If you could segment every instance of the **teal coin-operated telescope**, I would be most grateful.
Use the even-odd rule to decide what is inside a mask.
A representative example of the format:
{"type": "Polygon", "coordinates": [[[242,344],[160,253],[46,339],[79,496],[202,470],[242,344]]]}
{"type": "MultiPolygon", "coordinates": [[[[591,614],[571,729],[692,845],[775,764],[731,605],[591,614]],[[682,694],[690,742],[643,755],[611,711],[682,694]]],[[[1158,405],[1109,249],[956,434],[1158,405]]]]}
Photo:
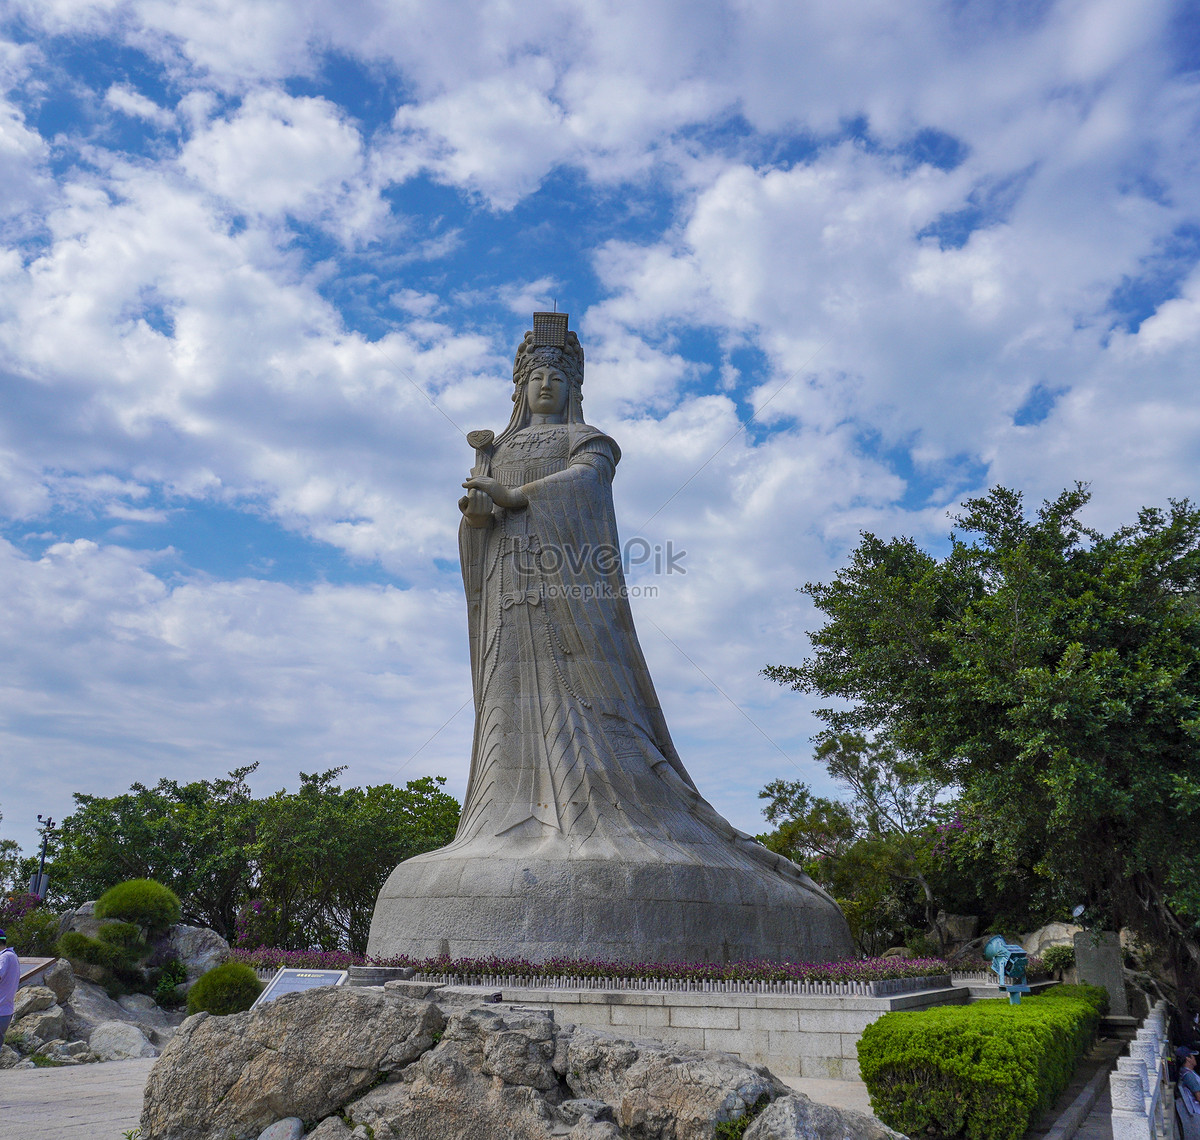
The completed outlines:
{"type": "Polygon", "coordinates": [[[984,945],[983,956],[989,961],[991,970],[997,975],[1000,988],[1008,993],[1010,1004],[1020,1004],[1022,994],[1031,992],[1031,988],[1026,980],[1027,966],[1027,954],[1023,947],[1006,941],[1002,935],[995,935],[984,945]]]}

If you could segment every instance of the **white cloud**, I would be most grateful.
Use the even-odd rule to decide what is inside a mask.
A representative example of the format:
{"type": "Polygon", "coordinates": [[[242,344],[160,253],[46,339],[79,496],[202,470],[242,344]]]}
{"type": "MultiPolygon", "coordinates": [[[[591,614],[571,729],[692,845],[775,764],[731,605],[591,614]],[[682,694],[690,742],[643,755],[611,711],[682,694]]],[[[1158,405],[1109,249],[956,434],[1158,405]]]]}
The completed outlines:
{"type": "Polygon", "coordinates": [[[452,593],[385,588],[321,586],[306,590],[251,580],[223,582],[185,581],[169,587],[149,571],[150,556],[81,540],[54,545],[34,561],[0,541],[0,754],[5,755],[4,805],[10,825],[18,807],[65,814],[85,772],[89,792],[114,795],[135,780],[210,778],[242,763],[263,763],[254,784],[262,792],[297,782],[297,771],[351,764],[355,780],[379,782],[437,772],[451,776],[460,795],[469,754],[469,717],[448,730],[404,770],[402,766],[469,694],[464,646],[455,626],[462,604],[452,593]]]}
{"type": "MultiPolygon", "coordinates": [[[[563,265],[531,239],[521,205],[566,167],[603,299],[574,310],[588,356],[587,410],[626,450],[615,485],[623,531],[688,549],[688,573],[637,606],[647,653],[687,761],[702,786],[745,827],[756,823],[755,790],[787,763],[697,672],[685,652],[805,767],[808,705],[756,676],[766,661],[799,659],[814,615],[794,586],[831,573],[863,527],[940,539],[948,501],[993,479],[1049,495],[1080,477],[1094,481],[1097,519],[1111,526],[1193,483],[1200,435],[1193,394],[1200,302],[1195,272],[1132,333],[1115,326],[1108,299],[1127,280],[1153,276],[1173,233],[1200,217],[1195,77],[1173,75],[1165,43],[1169,3],[1068,0],[1038,6],[865,3],[632,4],[225,0],[17,0],[30,29],[109,39],[145,53],[175,111],[105,76],[106,107],[159,128],[158,151],[123,156],[92,122],[58,137],[55,183],[22,81],[45,48],[0,47],[0,187],[12,234],[0,257],[0,510],[35,527],[55,507],[136,527],[195,501],[242,508],[417,583],[409,592],[155,577],[162,563],[109,544],[63,543],[38,560],[0,549],[12,621],[0,700],[34,718],[8,741],[61,773],[87,772],[88,757],[114,757],[105,791],[160,774],[164,756],[193,775],[212,775],[221,759],[303,757],[307,767],[352,757],[355,779],[390,777],[398,731],[424,740],[466,695],[460,611],[433,559],[455,560],[453,500],[471,455],[454,431],[505,420],[513,334],[505,315],[544,306],[560,289],[588,295],[588,266],[563,265]],[[356,274],[380,280],[392,306],[369,337],[352,330],[332,298],[356,274]],[[920,163],[912,155],[918,132],[947,132],[961,162],[920,163]],[[1060,393],[1042,423],[1014,424],[1013,416],[1035,387],[1060,393]],[[443,217],[401,217],[388,195],[416,187],[443,217]],[[370,96],[325,80],[328,60],[359,75],[370,96]],[[305,245],[309,227],[335,239],[317,266],[305,245]],[[614,190],[631,209],[616,225],[600,206],[614,190]],[[710,360],[688,340],[699,329],[717,345],[710,360]]],[[[467,713],[430,751],[430,765],[463,763],[467,713]]]]}
{"type": "Polygon", "coordinates": [[[326,227],[346,235],[370,234],[384,212],[374,188],[365,183],[363,147],[358,131],[326,99],[293,97],[267,88],[250,93],[231,117],[211,122],[188,141],[180,156],[181,167],[209,192],[218,196],[229,210],[268,218],[288,215],[302,221],[322,221],[326,227]]]}
{"type": "Polygon", "coordinates": [[[124,114],[144,120],[160,128],[169,129],[175,125],[175,116],[168,110],[160,106],[128,84],[113,84],[105,94],[105,102],[124,114]]]}

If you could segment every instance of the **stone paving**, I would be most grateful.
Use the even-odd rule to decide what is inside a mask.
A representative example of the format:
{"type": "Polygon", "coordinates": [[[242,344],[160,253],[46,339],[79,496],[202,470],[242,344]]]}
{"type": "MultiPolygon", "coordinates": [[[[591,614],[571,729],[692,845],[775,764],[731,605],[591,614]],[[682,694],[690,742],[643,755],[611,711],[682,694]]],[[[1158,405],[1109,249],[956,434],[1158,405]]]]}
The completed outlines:
{"type": "MultiPolygon", "coordinates": [[[[142,1059],[82,1066],[0,1072],[0,1140],[121,1140],[123,1133],[137,1127],[142,1105],[142,1092],[154,1059],[142,1059]]],[[[818,1102],[870,1112],[865,1085],[860,1082],[783,1077],[786,1083],[818,1102]]]]}
{"type": "Polygon", "coordinates": [[[1111,1115],[1112,1109],[1110,1094],[1107,1085],[1097,1099],[1091,1111],[1075,1134],[1074,1140],[1113,1140],[1111,1115]]]}
{"type": "Polygon", "coordinates": [[[27,1070],[0,1070],[0,1140],[121,1140],[123,1133],[137,1127],[141,1111],[143,1090],[154,1059],[140,1059],[97,1064],[27,1070]]]}

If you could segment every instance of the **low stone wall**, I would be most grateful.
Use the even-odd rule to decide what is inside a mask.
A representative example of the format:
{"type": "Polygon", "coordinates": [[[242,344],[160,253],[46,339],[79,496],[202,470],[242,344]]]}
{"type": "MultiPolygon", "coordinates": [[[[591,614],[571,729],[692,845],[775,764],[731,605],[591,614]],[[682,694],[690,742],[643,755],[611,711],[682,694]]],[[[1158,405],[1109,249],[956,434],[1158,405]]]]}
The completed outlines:
{"type": "MultiPolygon", "coordinates": [[[[780,1075],[850,1080],[858,1079],[857,1042],[866,1026],[890,1011],[967,1003],[969,995],[965,987],[949,986],[882,997],[769,993],[712,993],[512,987],[445,987],[445,991],[476,996],[498,993],[502,1003],[552,1010],[558,1023],[610,1031],[625,1037],[644,1037],[672,1044],[725,1052],[751,1063],[765,1064],[780,1075]]],[[[389,988],[421,987],[426,993],[433,988],[426,983],[391,982],[389,988]]]]}

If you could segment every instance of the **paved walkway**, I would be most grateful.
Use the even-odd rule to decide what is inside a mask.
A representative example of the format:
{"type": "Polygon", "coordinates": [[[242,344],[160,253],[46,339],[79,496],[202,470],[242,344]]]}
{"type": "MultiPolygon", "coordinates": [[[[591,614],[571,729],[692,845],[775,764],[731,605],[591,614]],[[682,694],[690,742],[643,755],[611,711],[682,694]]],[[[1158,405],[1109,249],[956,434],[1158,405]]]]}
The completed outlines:
{"type": "Polygon", "coordinates": [[[1111,1116],[1112,1109],[1110,1092],[1107,1085],[1099,1095],[1091,1111],[1075,1134],[1075,1140],[1113,1140],[1111,1116]]]}
{"type": "MultiPolygon", "coordinates": [[[[142,1105],[142,1094],[153,1060],[143,1059],[72,1067],[0,1071],[0,1140],[121,1140],[122,1133],[137,1127],[142,1105]]],[[[821,1103],[870,1112],[866,1087],[861,1082],[812,1079],[781,1077],[791,1087],[821,1103]]]]}
{"type": "Polygon", "coordinates": [[[142,1093],[154,1059],[140,1059],[118,1062],[27,1070],[0,1070],[0,1140],[120,1140],[124,1132],[137,1127],[142,1105],[142,1093]]]}

